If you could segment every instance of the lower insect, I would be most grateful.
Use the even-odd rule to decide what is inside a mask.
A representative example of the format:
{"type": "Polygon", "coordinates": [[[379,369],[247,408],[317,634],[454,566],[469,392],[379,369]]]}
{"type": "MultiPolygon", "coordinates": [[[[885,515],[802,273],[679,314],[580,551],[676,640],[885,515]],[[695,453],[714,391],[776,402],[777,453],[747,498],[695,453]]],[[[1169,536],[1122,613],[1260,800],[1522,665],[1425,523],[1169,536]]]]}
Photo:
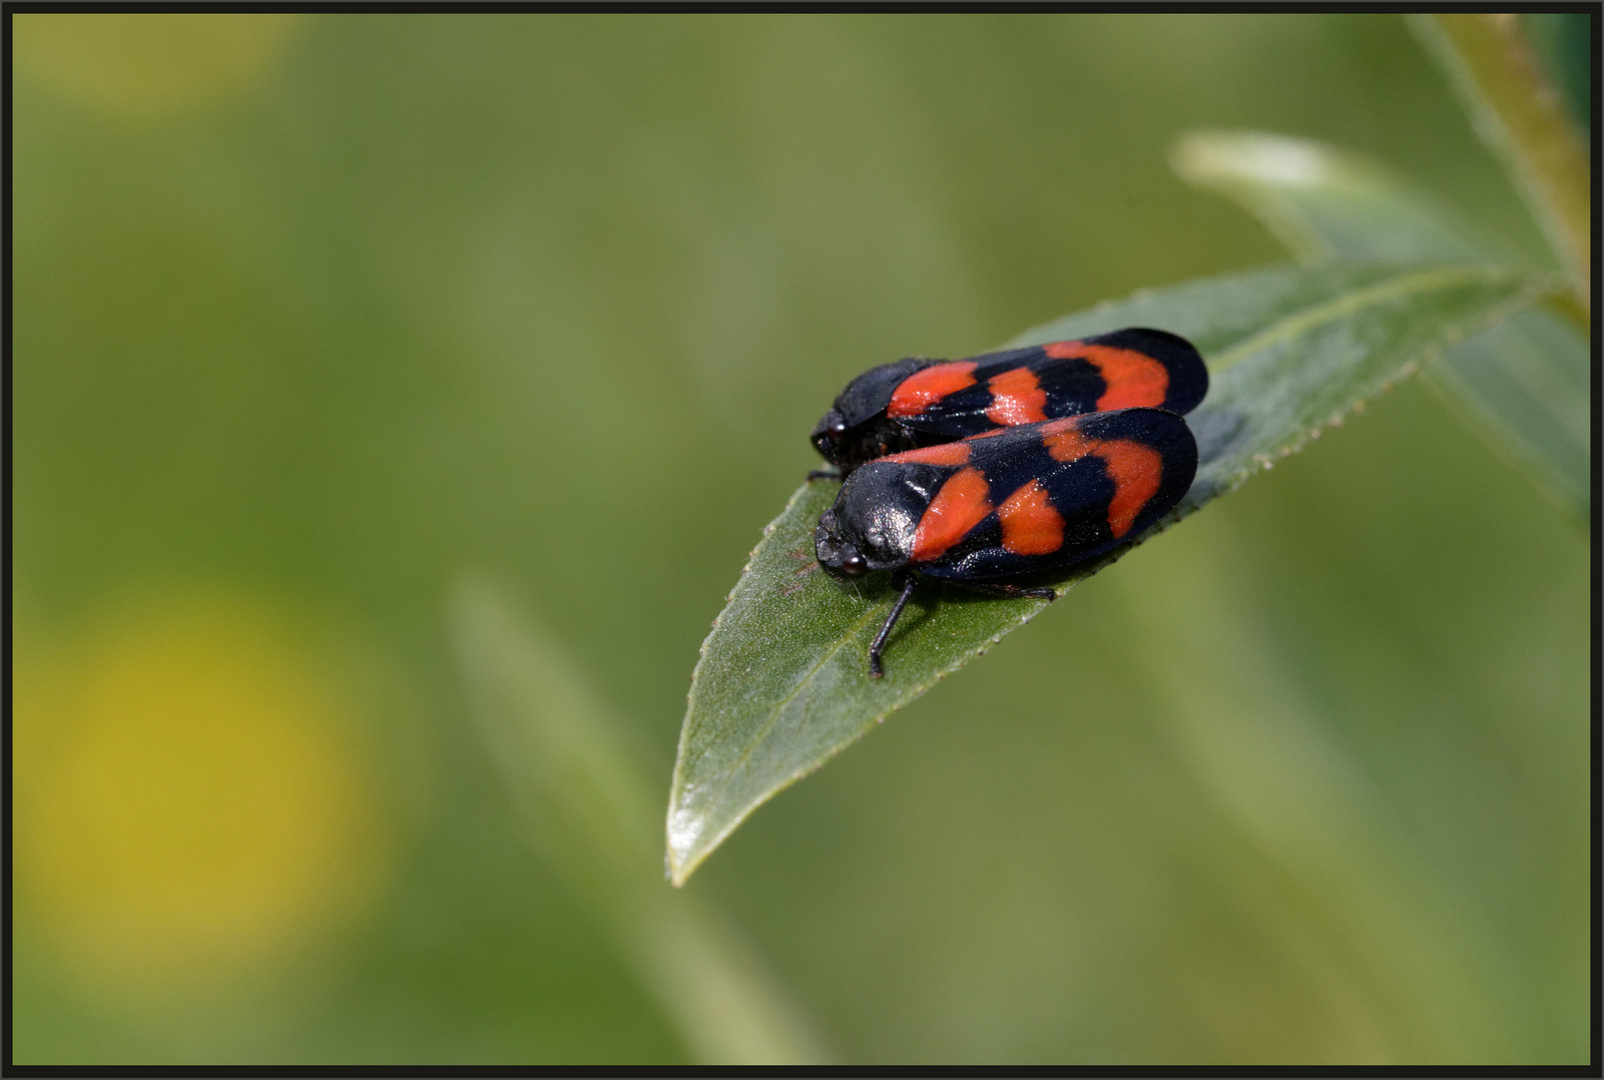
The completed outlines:
{"type": "Polygon", "coordinates": [[[1150,408],[1133,408],[1075,416],[1020,426],[880,458],[862,465],[847,478],[833,506],[822,514],[814,537],[818,562],[840,580],[878,571],[896,572],[900,595],[869,651],[869,675],[881,676],[881,653],[919,578],[932,578],[991,593],[1053,597],[1051,589],[1022,589],[1006,580],[1072,565],[1105,553],[1137,537],[1176,506],[1191,485],[1197,466],[1197,445],[1183,417],[1150,408]]]}

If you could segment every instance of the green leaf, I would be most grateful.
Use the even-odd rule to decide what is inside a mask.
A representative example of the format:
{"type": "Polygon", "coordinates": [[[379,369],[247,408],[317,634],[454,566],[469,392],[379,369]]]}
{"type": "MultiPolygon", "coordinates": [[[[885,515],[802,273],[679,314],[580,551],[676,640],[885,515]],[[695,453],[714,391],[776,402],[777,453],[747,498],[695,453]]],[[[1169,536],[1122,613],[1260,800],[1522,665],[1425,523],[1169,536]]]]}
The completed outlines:
{"type": "MultiPolygon", "coordinates": [[[[884,575],[845,585],[820,572],[813,553],[812,531],[839,488],[833,481],[805,483],[765,533],[713,628],[694,673],[672,786],[667,826],[669,871],[677,885],[759,804],[805,775],[1047,606],[1041,599],[983,599],[930,584],[916,592],[887,649],[884,679],[867,678],[866,651],[893,600],[884,575]]],[[[1201,447],[1198,479],[1170,521],[1183,517],[1298,447],[1412,370],[1449,342],[1492,323],[1548,285],[1516,272],[1486,268],[1341,265],[1315,269],[1275,268],[1144,293],[1033,329],[1011,344],[1037,343],[1137,325],[1165,328],[1189,337],[1209,360],[1214,382],[1206,401],[1189,418],[1201,447]]],[[[1060,592],[1119,558],[1118,553],[1057,580],[1060,592]]]]}
{"type": "Polygon", "coordinates": [[[676,1026],[695,1060],[710,1064],[811,1064],[824,1060],[815,1035],[760,961],[703,898],[662,888],[650,788],[624,733],[569,658],[488,581],[464,580],[455,587],[449,605],[450,624],[479,730],[534,847],[618,943],[622,955],[676,1026]]]}
{"type": "Polygon", "coordinates": [[[1517,18],[1513,13],[1440,13],[1411,15],[1407,21],[1461,98],[1478,135],[1504,166],[1561,263],[1570,274],[1577,301],[1585,307],[1590,304],[1592,186],[1588,159],[1574,126],[1564,112],[1563,99],[1547,77],[1517,18]]]}
{"type": "MultiPolygon", "coordinates": [[[[1227,194],[1260,219],[1299,259],[1313,266],[1336,259],[1485,263],[1510,260],[1508,254],[1478,235],[1433,198],[1367,157],[1306,140],[1249,132],[1197,132],[1182,139],[1172,156],[1176,169],[1186,180],[1227,194]]],[[[1427,371],[1428,383],[1502,454],[1521,466],[1555,503],[1585,524],[1590,507],[1590,348],[1586,335],[1572,321],[1553,311],[1537,308],[1514,313],[1507,321],[1453,347],[1427,371]]]]}

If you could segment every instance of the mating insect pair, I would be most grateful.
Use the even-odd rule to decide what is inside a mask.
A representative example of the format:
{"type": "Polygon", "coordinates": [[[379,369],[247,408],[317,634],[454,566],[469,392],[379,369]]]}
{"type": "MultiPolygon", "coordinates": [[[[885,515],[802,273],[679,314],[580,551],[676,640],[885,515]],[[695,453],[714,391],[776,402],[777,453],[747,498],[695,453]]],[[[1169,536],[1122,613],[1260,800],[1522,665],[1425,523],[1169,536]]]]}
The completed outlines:
{"type": "Polygon", "coordinates": [[[946,362],[911,358],[874,368],[851,382],[812,432],[812,443],[845,477],[835,504],[822,514],[815,535],[816,557],[830,574],[842,580],[889,569],[898,575],[899,596],[869,650],[869,675],[879,678],[884,645],[921,576],[992,594],[1056,598],[1051,588],[1022,588],[999,581],[1079,563],[1135,538],[1177,505],[1191,485],[1197,466],[1197,446],[1183,415],[1207,394],[1208,373],[1196,349],[1179,336],[1156,330],[1128,329],[1098,336],[946,362]]]}

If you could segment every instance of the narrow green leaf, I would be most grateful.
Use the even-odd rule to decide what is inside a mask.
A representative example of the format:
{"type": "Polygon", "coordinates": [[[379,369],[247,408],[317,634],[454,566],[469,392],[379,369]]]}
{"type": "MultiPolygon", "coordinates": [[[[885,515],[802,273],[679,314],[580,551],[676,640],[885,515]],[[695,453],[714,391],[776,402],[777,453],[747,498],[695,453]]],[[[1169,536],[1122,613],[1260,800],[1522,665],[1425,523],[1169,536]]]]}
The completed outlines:
{"type": "Polygon", "coordinates": [[[667,891],[661,883],[650,789],[621,730],[568,658],[490,583],[467,579],[456,586],[449,604],[450,622],[474,713],[486,746],[525,825],[530,842],[618,942],[622,956],[675,1023],[694,1058],[707,1064],[808,1064],[822,1061],[817,1041],[797,1009],[754,954],[701,897],[667,891]]]}
{"type": "Polygon", "coordinates": [[[1571,279],[1576,298],[1586,308],[1590,303],[1592,184],[1587,156],[1564,110],[1563,101],[1531,49],[1517,15],[1510,13],[1439,13],[1408,16],[1409,24],[1448,77],[1471,117],[1476,132],[1505,167],[1571,279]]]}
{"type": "MultiPolygon", "coordinates": [[[[916,592],[890,643],[883,680],[866,678],[866,650],[893,601],[888,583],[874,578],[846,586],[819,572],[811,539],[819,515],[836,498],[837,483],[819,480],[804,485],[766,531],[704,645],[693,679],[671,792],[667,826],[669,871],[677,885],[757,806],[809,772],[1047,606],[1040,599],[984,599],[930,585],[916,592]]],[[[1545,285],[1518,273],[1480,268],[1341,265],[1314,269],[1277,268],[1144,293],[1036,328],[1011,344],[1038,343],[1136,325],[1162,327],[1190,337],[1208,359],[1214,376],[1208,399],[1189,418],[1200,445],[1200,467],[1192,490],[1170,520],[1178,519],[1284,456],[1413,369],[1449,342],[1494,322],[1545,285]]],[[[1118,553],[1055,582],[1061,592],[1117,559],[1118,553]]]]}
{"type": "MultiPolygon", "coordinates": [[[[1512,260],[1489,240],[1478,235],[1433,198],[1367,157],[1302,139],[1249,132],[1197,132],[1179,142],[1172,157],[1177,172],[1191,182],[1220,191],[1252,212],[1303,262],[1314,265],[1337,259],[1481,264],[1512,260]]],[[[1501,453],[1523,468],[1554,502],[1585,524],[1590,509],[1590,347],[1584,331],[1554,311],[1535,308],[1514,313],[1506,322],[1453,346],[1427,373],[1429,384],[1501,453]]]]}

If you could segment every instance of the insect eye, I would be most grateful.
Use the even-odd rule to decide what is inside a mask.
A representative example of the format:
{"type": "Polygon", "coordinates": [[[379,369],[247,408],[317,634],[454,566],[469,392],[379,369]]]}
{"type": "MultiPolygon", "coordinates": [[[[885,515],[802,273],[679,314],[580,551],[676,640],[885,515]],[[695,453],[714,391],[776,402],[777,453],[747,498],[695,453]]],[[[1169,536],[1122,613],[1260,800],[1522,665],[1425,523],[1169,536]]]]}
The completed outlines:
{"type": "Polygon", "coordinates": [[[859,554],[854,551],[844,555],[839,568],[846,574],[853,577],[860,576],[866,572],[867,568],[866,560],[859,554]]]}
{"type": "Polygon", "coordinates": [[[827,433],[833,440],[837,440],[844,436],[848,427],[844,419],[838,418],[827,427],[827,433]]]}

